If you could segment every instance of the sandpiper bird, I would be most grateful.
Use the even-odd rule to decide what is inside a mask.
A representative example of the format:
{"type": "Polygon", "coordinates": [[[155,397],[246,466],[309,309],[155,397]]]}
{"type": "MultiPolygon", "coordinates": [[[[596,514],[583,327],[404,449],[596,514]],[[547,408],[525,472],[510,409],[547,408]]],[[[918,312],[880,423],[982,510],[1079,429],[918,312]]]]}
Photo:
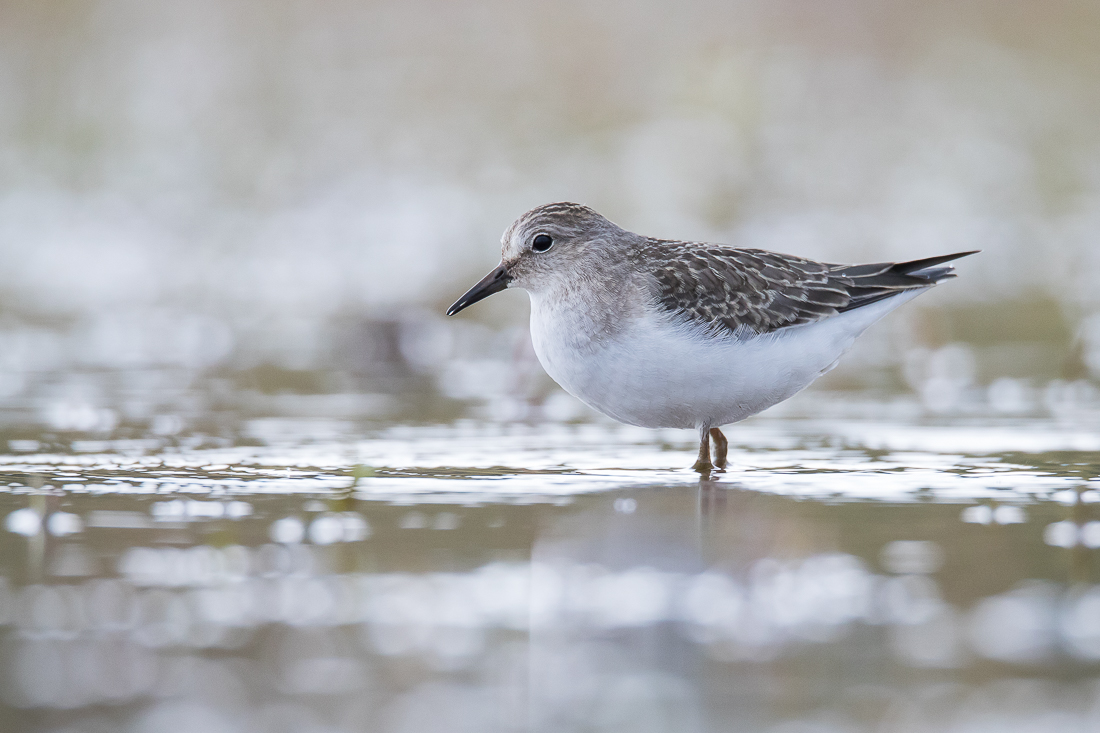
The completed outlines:
{"type": "Polygon", "coordinates": [[[828,264],[783,254],[710,243],[655,239],[624,230],[587,206],[564,202],[543,205],[524,214],[503,233],[501,264],[449,307],[448,316],[508,287],[527,289],[531,302],[530,329],[535,352],[545,371],[565,390],[593,408],[624,423],[645,427],[696,428],[701,438],[694,470],[704,473],[726,466],[727,441],[719,427],[745,419],[790,397],[835,366],[857,337],[882,316],[943,280],[954,277],[954,268],[942,264],[975,252],[965,252],[907,262],[854,265],[828,264]]]}

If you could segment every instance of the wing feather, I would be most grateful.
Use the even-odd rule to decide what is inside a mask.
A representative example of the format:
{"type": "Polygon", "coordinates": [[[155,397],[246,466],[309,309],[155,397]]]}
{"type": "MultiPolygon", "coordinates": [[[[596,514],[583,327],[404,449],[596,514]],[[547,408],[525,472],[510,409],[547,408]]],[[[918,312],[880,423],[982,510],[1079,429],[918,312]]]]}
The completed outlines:
{"type": "Polygon", "coordinates": [[[820,320],[916,288],[926,288],[954,275],[952,268],[938,266],[973,252],[961,253],[903,263],[878,263],[858,265],[836,265],[760,250],[736,248],[714,244],[650,239],[641,250],[639,260],[651,272],[656,305],[677,318],[709,329],[717,333],[768,332],[820,320]]]}

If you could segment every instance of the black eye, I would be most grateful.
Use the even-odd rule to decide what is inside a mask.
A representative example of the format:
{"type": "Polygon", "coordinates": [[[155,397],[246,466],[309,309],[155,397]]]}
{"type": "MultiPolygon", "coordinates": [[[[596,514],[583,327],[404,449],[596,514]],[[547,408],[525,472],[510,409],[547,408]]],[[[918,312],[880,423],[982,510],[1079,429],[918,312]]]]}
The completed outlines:
{"type": "Polygon", "coordinates": [[[535,236],[532,242],[532,249],[537,252],[544,252],[551,248],[553,244],[553,239],[548,235],[544,234],[540,234],[535,236]]]}

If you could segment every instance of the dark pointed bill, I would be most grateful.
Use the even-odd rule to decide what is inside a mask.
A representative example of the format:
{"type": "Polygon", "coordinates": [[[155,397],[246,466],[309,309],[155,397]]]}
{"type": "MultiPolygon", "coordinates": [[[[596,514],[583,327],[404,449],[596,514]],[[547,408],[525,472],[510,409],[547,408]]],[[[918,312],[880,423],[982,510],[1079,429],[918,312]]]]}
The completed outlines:
{"type": "Polygon", "coordinates": [[[447,311],[447,315],[451,316],[471,305],[495,293],[507,288],[512,279],[504,264],[501,264],[475,285],[455,302],[447,311]]]}

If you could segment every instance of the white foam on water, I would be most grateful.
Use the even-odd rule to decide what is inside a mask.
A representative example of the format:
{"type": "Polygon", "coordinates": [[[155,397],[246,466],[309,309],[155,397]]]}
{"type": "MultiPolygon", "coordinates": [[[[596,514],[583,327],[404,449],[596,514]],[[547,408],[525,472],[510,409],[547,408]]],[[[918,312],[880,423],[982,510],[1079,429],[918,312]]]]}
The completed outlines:
{"type": "MultiPolygon", "coordinates": [[[[648,431],[598,424],[541,426],[461,423],[453,426],[395,427],[369,437],[341,442],[308,443],[205,449],[179,449],[155,455],[24,453],[0,456],[0,469],[23,479],[7,484],[13,494],[60,487],[71,493],[221,495],[325,494],[354,488],[357,499],[403,501],[530,502],[646,485],[697,486],[701,477],[689,469],[696,445],[693,431],[648,431]]],[[[1060,467],[1074,462],[1063,460],[1050,469],[1021,465],[1019,456],[1054,451],[1082,453],[1082,463],[1090,462],[1087,453],[1100,450],[1100,433],[1033,420],[958,427],[849,420],[767,420],[729,427],[730,466],[710,477],[713,486],[795,496],[855,500],[964,502],[979,499],[1030,501],[1073,489],[1085,479],[1060,467]]]]}

